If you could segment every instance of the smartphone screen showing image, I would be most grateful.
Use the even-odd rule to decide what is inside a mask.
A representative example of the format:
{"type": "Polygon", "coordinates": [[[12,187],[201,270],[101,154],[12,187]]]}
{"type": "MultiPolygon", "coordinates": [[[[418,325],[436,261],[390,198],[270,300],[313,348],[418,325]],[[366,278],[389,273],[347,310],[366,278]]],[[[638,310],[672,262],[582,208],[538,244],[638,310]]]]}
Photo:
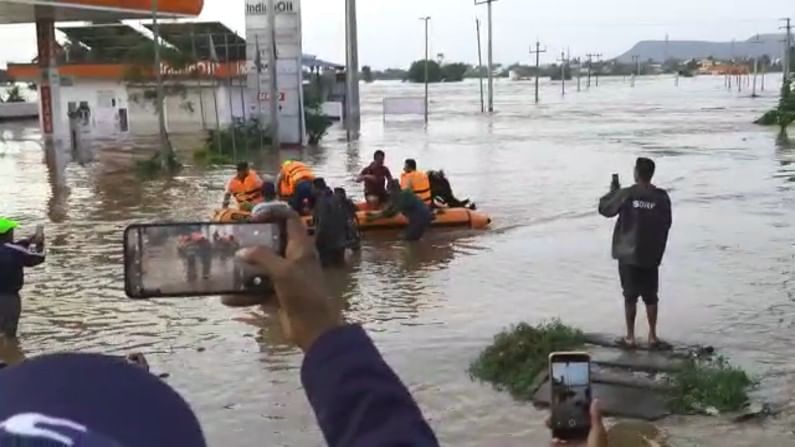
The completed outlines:
{"type": "Polygon", "coordinates": [[[563,440],[585,439],[590,431],[590,407],[592,399],[592,393],[590,379],[590,358],[588,354],[582,353],[555,353],[550,356],[551,417],[551,423],[554,437],[563,440]]]}
{"type": "Polygon", "coordinates": [[[276,223],[175,223],[168,224],[132,225],[125,230],[125,289],[128,296],[137,299],[165,297],[180,297],[234,294],[266,293],[272,290],[272,283],[263,273],[239,260],[235,255],[241,248],[261,246],[283,255],[285,248],[284,225],[276,223]]]}

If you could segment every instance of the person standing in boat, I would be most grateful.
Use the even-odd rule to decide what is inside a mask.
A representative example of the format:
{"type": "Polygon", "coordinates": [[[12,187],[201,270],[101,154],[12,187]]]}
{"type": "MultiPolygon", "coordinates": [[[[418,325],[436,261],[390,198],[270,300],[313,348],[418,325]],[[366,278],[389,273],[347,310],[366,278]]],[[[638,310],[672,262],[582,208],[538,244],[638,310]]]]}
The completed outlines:
{"type": "Polygon", "coordinates": [[[14,229],[18,227],[18,223],[10,219],[0,218],[0,338],[4,337],[11,340],[16,338],[21,311],[21,298],[19,293],[24,284],[24,268],[37,266],[45,261],[44,248],[44,236],[42,227],[37,228],[36,234],[32,238],[14,241],[14,229]]]}
{"type": "Polygon", "coordinates": [[[403,234],[404,239],[408,241],[416,241],[420,240],[431,223],[433,219],[432,213],[428,205],[410,189],[403,189],[397,180],[393,180],[388,183],[389,198],[388,207],[379,213],[367,213],[367,220],[371,221],[383,218],[390,218],[401,212],[408,220],[408,224],[403,234]]]}
{"type": "Polygon", "coordinates": [[[625,301],[626,337],[619,342],[631,348],[635,347],[635,323],[638,297],[642,297],[646,306],[649,329],[648,341],[651,349],[662,349],[668,346],[657,337],[659,269],[666,248],[669,232],[672,224],[671,201],[666,191],[657,187],[651,183],[656,167],[654,162],[647,158],[637,158],[634,172],[635,184],[627,188],[621,188],[618,179],[618,175],[614,175],[610,193],[601,198],[599,205],[599,214],[609,218],[618,216],[613,235],[612,255],[618,262],[620,280],[625,301]]]}
{"type": "Polygon", "coordinates": [[[364,182],[364,191],[365,199],[371,209],[377,209],[384,205],[388,199],[388,195],[386,187],[387,183],[393,179],[392,175],[389,169],[385,164],[385,153],[381,149],[374,152],[373,163],[364,168],[356,179],[357,184],[364,182]]]}

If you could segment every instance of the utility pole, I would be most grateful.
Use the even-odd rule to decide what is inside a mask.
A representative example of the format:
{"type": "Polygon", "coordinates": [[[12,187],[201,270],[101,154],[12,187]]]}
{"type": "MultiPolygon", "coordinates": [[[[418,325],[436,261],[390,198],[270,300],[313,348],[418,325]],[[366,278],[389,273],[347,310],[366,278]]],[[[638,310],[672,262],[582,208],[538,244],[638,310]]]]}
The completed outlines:
{"type": "Polygon", "coordinates": [[[790,79],[791,71],[791,49],[793,45],[792,32],[792,22],[791,18],[784,18],[780,21],[784,21],[785,25],[780,28],[786,31],[786,41],[784,55],[784,79],[783,77],[784,83],[790,79]]]}
{"type": "MultiPolygon", "coordinates": [[[[757,83],[759,72],[759,56],[755,54],[754,59],[754,66],[752,94],[751,96],[754,98],[758,96],[757,93],[757,83]]],[[[751,41],[752,44],[760,44],[763,42],[759,39],[759,35],[757,35],[756,38],[751,41]]]]}
{"type": "Polygon", "coordinates": [[[561,93],[564,97],[566,93],[566,87],[565,89],[566,81],[566,70],[569,62],[564,51],[561,51],[561,57],[559,60],[561,64],[561,93]]]}
{"type": "Polygon", "coordinates": [[[578,57],[576,66],[577,68],[577,91],[580,92],[581,90],[581,83],[582,65],[582,61],[581,57],[578,57]]]}
{"type": "Polygon", "coordinates": [[[639,57],[638,55],[634,55],[632,56],[633,66],[634,64],[631,80],[631,86],[634,88],[636,84],[636,76],[639,76],[640,72],[640,68],[639,57]]]}
{"type": "Polygon", "coordinates": [[[587,77],[586,88],[590,88],[591,84],[592,62],[594,55],[594,54],[589,53],[585,55],[588,58],[587,63],[587,77]]]}
{"type": "Polygon", "coordinates": [[[476,18],[477,45],[478,49],[478,72],[480,91],[480,99],[481,113],[485,112],[484,94],[483,75],[482,52],[481,39],[480,24],[480,20],[476,18]]]}
{"type": "Polygon", "coordinates": [[[346,136],[348,141],[354,140],[358,140],[361,126],[359,80],[358,35],[358,31],[356,7],[356,0],[346,0],[346,99],[345,103],[346,107],[345,120],[346,136]]]}
{"type": "MultiPolygon", "coordinates": [[[[599,70],[596,70],[595,73],[595,86],[598,87],[599,85],[599,70]]],[[[595,54],[594,57],[596,57],[597,61],[597,63],[598,65],[601,61],[602,54],[600,52],[599,54],[595,54]]]]}
{"type": "Polygon", "coordinates": [[[431,18],[430,16],[426,16],[418,19],[424,21],[425,31],[425,51],[424,78],[425,88],[424,105],[425,103],[424,112],[424,120],[427,125],[429,118],[429,32],[429,22],[431,18]]]}
{"type": "Polygon", "coordinates": [[[547,49],[541,50],[539,41],[536,42],[534,51],[531,47],[530,54],[535,54],[536,63],[535,80],[535,103],[538,104],[539,102],[539,89],[540,67],[540,53],[546,53],[547,49]]]}
{"type": "Polygon", "coordinates": [[[160,153],[159,151],[161,167],[165,170],[168,169],[172,151],[170,145],[167,133],[164,112],[164,94],[160,58],[160,47],[159,24],[157,19],[158,9],[158,0],[152,0],[151,4],[152,8],[152,16],[153,24],[152,28],[154,41],[154,68],[156,79],[156,112],[158,116],[160,153]]]}
{"type": "Polygon", "coordinates": [[[498,0],[474,0],[475,6],[485,4],[487,5],[487,24],[488,28],[487,33],[487,48],[488,70],[488,110],[490,113],[494,111],[494,92],[493,69],[493,34],[492,3],[498,0]]]}
{"type": "Polygon", "coordinates": [[[275,0],[267,0],[268,32],[269,36],[268,43],[268,57],[269,87],[270,133],[272,149],[280,150],[280,124],[279,109],[280,95],[278,83],[278,78],[277,61],[278,57],[277,53],[276,30],[276,17],[275,0]]]}

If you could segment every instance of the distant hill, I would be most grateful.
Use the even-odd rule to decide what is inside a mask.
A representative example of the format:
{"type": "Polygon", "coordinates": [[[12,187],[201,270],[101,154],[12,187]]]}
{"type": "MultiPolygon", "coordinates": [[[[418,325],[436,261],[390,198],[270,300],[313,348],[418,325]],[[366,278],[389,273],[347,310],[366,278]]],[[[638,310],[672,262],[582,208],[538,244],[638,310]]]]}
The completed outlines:
{"type": "Polygon", "coordinates": [[[636,44],[633,48],[616,58],[621,63],[632,63],[632,56],[639,55],[641,61],[652,60],[656,62],[663,62],[665,58],[684,60],[712,57],[725,60],[735,58],[758,57],[767,55],[774,60],[782,57],[784,44],[780,43],[785,36],[781,34],[761,34],[746,41],[726,42],[691,41],[643,41],[636,44]],[[752,43],[757,40],[762,43],[752,43]]]}

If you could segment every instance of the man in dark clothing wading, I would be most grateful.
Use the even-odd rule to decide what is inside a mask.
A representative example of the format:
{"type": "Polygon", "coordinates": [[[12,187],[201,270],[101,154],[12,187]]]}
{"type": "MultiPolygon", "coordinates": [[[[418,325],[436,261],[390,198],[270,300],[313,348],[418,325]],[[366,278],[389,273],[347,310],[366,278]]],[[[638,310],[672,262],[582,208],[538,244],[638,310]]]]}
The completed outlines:
{"type": "Polygon", "coordinates": [[[44,262],[44,236],[41,228],[37,229],[36,235],[29,239],[14,241],[14,229],[18,227],[17,222],[0,217],[0,335],[10,339],[16,338],[18,324],[21,312],[21,299],[19,293],[24,283],[24,268],[38,265],[44,262]]]}
{"type": "Polygon", "coordinates": [[[665,190],[658,188],[651,183],[656,168],[654,162],[647,158],[638,158],[635,167],[635,185],[622,189],[618,181],[618,175],[614,175],[610,193],[601,198],[598,211],[604,216],[610,218],[618,215],[612,242],[612,257],[618,261],[620,279],[625,300],[625,312],[627,333],[623,343],[630,347],[635,347],[635,322],[638,298],[642,297],[646,306],[649,329],[649,348],[654,349],[665,348],[666,344],[658,339],[656,330],[658,311],[658,271],[666,248],[669,231],[672,223],[670,198],[665,190]]]}

